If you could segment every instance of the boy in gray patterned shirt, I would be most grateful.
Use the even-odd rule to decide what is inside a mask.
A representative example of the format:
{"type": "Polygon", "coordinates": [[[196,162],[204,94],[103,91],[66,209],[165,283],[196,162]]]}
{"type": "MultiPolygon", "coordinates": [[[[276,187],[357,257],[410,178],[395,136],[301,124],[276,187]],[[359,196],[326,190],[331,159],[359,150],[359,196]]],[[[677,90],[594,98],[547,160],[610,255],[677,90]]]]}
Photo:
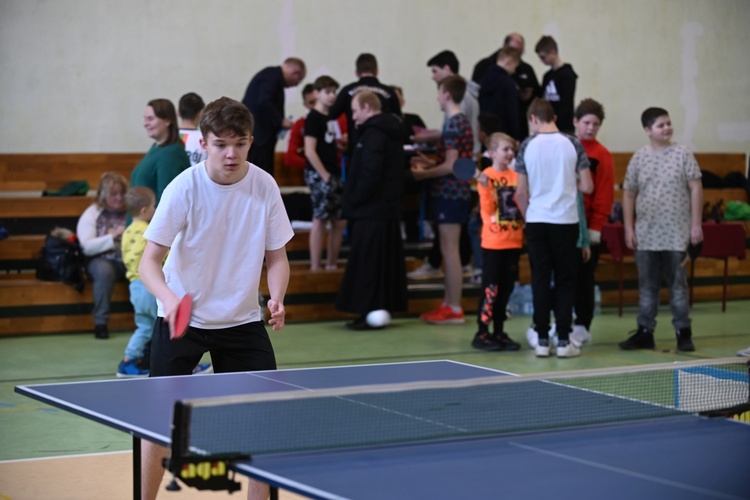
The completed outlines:
{"type": "Polygon", "coordinates": [[[689,295],[684,264],[688,245],[701,243],[703,237],[701,223],[702,192],[701,173],[695,157],[684,146],[671,143],[673,130],[668,112],[660,108],[648,108],[642,114],[641,121],[650,143],[636,152],[629,162],[624,182],[623,210],[626,245],[635,251],[635,260],[639,277],[639,310],[636,333],[618,345],[624,350],[653,349],[661,280],[666,281],[670,294],[670,305],[679,351],[694,351],[689,310],[689,295]]]}

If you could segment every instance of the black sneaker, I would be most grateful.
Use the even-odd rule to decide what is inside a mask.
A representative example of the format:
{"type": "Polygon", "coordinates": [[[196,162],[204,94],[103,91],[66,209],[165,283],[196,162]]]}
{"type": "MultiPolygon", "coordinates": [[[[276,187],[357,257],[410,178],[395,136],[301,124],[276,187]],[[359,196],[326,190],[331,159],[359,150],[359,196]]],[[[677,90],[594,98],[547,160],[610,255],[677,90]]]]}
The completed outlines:
{"type": "Polygon", "coordinates": [[[345,323],[345,326],[350,329],[358,331],[373,330],[377,330],[384,329],[386,326],[378,327],[373,327],[368,324],[365,316],[361,316],[356,319],[345,323]]]}
{"type": "Polygon", "coordinates": [[[619,343],[619,347],[624,350],[651,349],[655,347],[653,331],[647,329],[639,326],[635,334],[624,341],[619,343]]]}
{"type": "Polygon", "coordinates": [[[482,350],[487,351],[499,351],[503,348],[496,342],[494,340],[490,334],[486,332],[478,332],[473,339],[471,344],[473,348],[482,350]]]}
{"type": "Polygon", "coordinates": [[[680,351],[690,352],[695,351],[695,347],[692,341],[692,333],[691,328],[683,328],[676,331],[677,345],[677,350],[680,351]]]}
{"type": "Polygon", "coordinates": [[[346,327],[353,330],[364,330],[368,329],[368,325],[364,316],[360,316],[354,320],[344,323],[346,327]]]}
{"type": "Polygon", "coordinates": [[[100,339],[107,339],[109,338],[109,334],[107,325],[95,325],[95,329],[94,332],[95,338],[100,339]]]}
{"type": "Polygon", "coordinates": [[[521,348],[520,344],[514,341],[509,337],[507,333],[503,332],[492,336],[492,340],[502,348],[499,350],[512,351],[517,351],[521,348]]]}

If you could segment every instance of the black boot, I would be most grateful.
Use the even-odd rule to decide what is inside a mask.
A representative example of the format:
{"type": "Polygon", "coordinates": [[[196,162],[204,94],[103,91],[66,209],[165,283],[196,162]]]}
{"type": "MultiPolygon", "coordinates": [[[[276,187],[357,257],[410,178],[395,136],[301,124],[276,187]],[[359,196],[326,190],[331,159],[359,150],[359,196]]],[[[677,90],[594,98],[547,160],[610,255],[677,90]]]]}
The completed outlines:
{"type": "Polygon", "coordinates": [[[677,350],[680,351],[690,352],[695,351],[695,347],[692,341],[692,333],[691,328],[682,328],[676,331],[677,345],[677,350]]]}
{"type": "Polygon", "coordinates": [[[371,329],[367,323],[365,315],[360,316],[354,320],[345,323],[346,327],[353,330],[358,330],[358,331],[371,329]]]}
{"type": "Polygon", "coordinates": [[[624,350],[651,349],[655,347],[653,332],[643,327],[639,326],[635,334],[619,344],[620,348],[624,350]]]}
{"type": "Polygon", "coordinates": [[[95,338],[100,339],[108,339],[109,337],[108,327],[105,323],[101,325],[95,325],[95,329],[94,332],[95,338]]]}

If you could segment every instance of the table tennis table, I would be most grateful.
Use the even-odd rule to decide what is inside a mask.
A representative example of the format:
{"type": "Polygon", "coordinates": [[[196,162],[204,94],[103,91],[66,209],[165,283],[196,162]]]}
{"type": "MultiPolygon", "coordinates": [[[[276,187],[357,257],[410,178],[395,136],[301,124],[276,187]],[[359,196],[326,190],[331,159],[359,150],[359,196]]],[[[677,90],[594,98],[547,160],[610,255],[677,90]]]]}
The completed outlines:
{"type": "MultiPolygon", "coordinates": [[[[708,418],[687,414],[647,420],[535,432],[382,445],[360,448],[253,455],[252,459],[231,463],[232,471],[305,496],[322,499],[561,498],[591,499],[674,498],[686,499],[699,498],[750,499],[750,425],[723,418],[708,418]]],[[[303,390],[316,391],[348,386],[428,381],[459,381],[490,376],[512,374],[452,361],[415,362],[157,378],[29,385],[15,387],[19,393],[133,435],[134,497],[139,498],[140,441],[145,439],[169,447],[173,407],[176,400],[303,390]]]]}

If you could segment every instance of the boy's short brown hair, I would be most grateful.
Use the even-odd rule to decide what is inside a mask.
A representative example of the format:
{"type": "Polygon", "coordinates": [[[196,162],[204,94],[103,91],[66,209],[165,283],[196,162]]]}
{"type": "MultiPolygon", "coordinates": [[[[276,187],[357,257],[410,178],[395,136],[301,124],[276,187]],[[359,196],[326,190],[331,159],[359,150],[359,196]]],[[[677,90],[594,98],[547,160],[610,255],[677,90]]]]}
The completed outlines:
{"type": "Polygon", "coordinates": [[[457,75],[453,75],[445,78],[438,83],[438,88],[441,89],[450,94],[452,101],[457,104],[461,103],[464,97],[467,86],[465,79],[457,75]]]}
{"type": "Polygon", "coordinates": [[[208,104],[201,115],[200,124],[200,131],[206,139],[211,132],[216,136],[222,136],[230,134],[237,136],[252,135],[254,126],[254,120],[252,115],[248,108],[242,103],[227,97],[222,97],[208,104]]]}
{"type": "Polygon", "coordinates": [[[578,120],[582,119],[585,116],[590,114],[595,116],[602,122],[604,121],[605,115],[603,106],[599,102],[595,100],[590,98],[586,98],[581,101],[577,107],[574,114],[575,118],[578,120]]]}
{"type": "Polygon", "coordinates": [[[357,74],[366,73],[378,73],[378,66],[376,57],[372,54],[368,53],[361,53],[357,58],[355,64],[357,74]]]}
{"type": "Polygon", "coordinates": [[[558,51],[558,46],[554,38],[548,35],[543,35],[537,43],[535,47],[535,51],[537,54],[541,52],[547,53],[553,51],[557,53],[558,51]]]}
{"type": "Polygon", "coordinates": [[[315,81],[313,85],[315,90],[321,91],[319,90],[329,89],[333,88],[334,90],[339,88],[339,84],[336,80],[329,76],[324,75],[318,77],[315,81]]]}
{"type": "Polygon", "coordinates": [[[156,200],[155,193],[150,188],[143,186],[136,186],[129,188],[125,195],[125,205],[129,215],[132,217],[138,217],[142,209],[154,205],[156,200]]]}
{"type": "Polygon", "coordinates": [[[202,98],[198,94],[191,92],[182,96],[179,101],[178,106],[180,115],[183,119],[194,120],[204,108],[205,104],[202,98]]]}
{"type": "Polygon", "coordinates": [[[662,108],[654,107],[649,107],[642,113],[641,118],[641,123],[644,128],[650,128],[654,123],[657,119],[663,116],[670,116],[667,110],[662,108]]]}
{"type": "Polygon", "coordinates": [[[540,98],[535,98],[529,106],[527,113],[527,119],[533,116],[537,117],[541,121],[545,123],[551,123],[555,121],[555,112],[550,102],[540,98]]]}

